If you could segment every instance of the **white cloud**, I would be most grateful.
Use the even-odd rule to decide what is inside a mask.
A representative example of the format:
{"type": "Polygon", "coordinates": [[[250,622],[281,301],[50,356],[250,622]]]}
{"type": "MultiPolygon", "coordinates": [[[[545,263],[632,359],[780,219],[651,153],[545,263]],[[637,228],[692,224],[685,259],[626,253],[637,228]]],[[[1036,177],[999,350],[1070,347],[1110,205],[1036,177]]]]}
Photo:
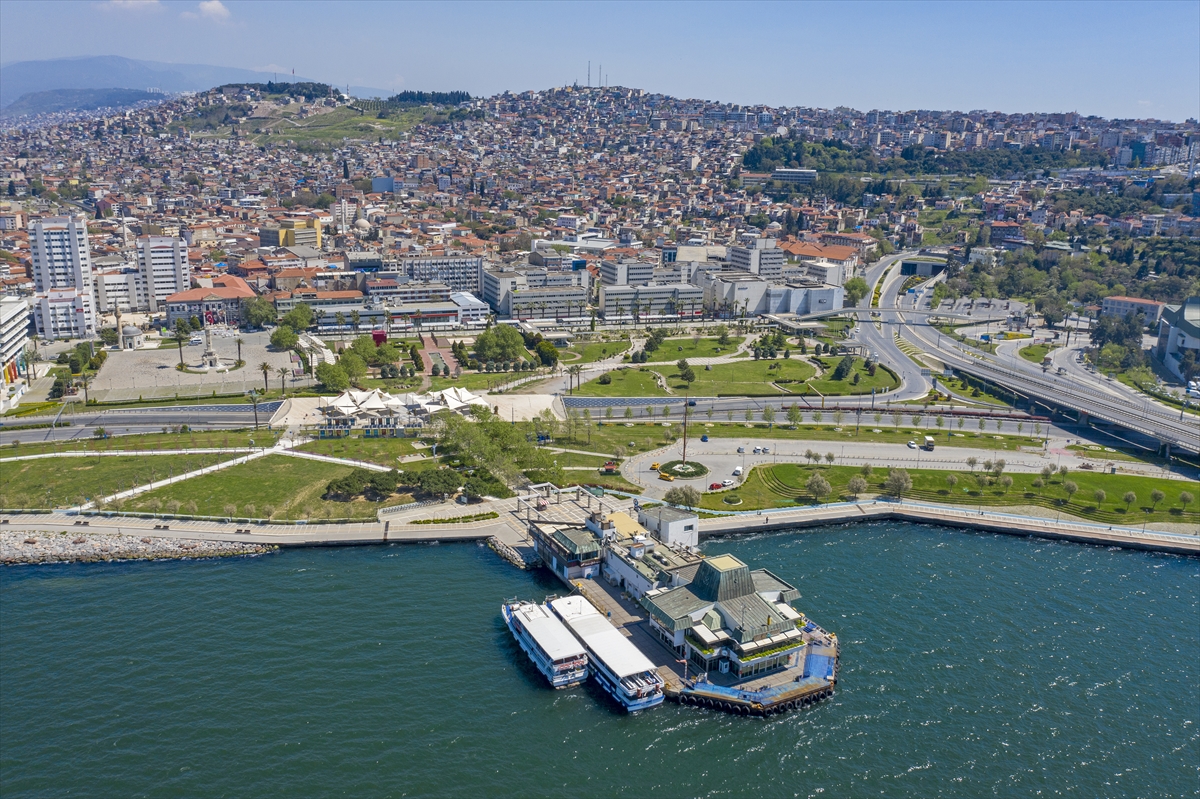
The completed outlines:
{"type": "Polygon", "coordinates": [[[229,9],[225,6],[221,0],[202,0],[197,7],[197,11],[193,12],[184,12],[182,16],[189,19],[199,19],[201,18],[217,22],[223,22],[229,19],[230,15],[229,9]]]}

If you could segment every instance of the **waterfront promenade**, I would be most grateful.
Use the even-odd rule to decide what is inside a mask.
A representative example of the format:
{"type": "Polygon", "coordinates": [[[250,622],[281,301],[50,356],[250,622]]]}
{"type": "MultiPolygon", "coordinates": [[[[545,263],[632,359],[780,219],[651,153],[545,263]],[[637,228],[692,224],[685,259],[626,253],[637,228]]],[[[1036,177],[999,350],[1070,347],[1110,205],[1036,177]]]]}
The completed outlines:
{"type": "MultiPolygon", "coordinates": [[[[69,512],[3,514],[0,518],[2,529],[35,532],[97,532],[289,546],[338,546],[445,541],[480,541],[494,538],[518,551],[532,553],[524,511],[518,516],[517,499],[507,499],[467,506],[445,503],[408,508],[389,516],[386,522],[280,524],[214,520],[167,519],[96,512],[80,514],[69,512]],[[421,520],[480,514],[498,512],[498,518],[465,523],[416,524],[421,520]]],[[[700,520],[701,538],[729,536],[848,523],[884,521],[894,519],[993,532],[1200,556],[1200,529],[1191,535],[1010,513],[984,508],[951,507],[911,501],[866,500],[809,507],[730,514],[700,520]]],[[[587,509],[573,500],[548,506],[541,517],[582,522],[587,509]]],[[[607,499],[612,506],[629,511],[633,502],[610,495],[607,499]]]]}

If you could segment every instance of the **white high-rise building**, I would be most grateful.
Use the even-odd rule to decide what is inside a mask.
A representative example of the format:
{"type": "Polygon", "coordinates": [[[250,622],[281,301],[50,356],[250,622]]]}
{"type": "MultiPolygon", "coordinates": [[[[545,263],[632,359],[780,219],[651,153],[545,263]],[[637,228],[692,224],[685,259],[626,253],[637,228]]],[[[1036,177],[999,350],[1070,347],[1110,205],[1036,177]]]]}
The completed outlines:
{"type": "Polygon", "coordinates": [[[83,217],[51,217],[35,221],[30,230],[30,242],[36,294],[34,315],[37,334],[51,338],[88,338],[96,333],[93,291],[93,277],[86,221],[83,217]]]}
{"type": "Polygon", "coordinates": [[[776,246],[776,240],[768,238],[758,238],[749,242],[749,246],[744,247],[740,246],[731,247],[729,251],[729,261],[731,266],[736,269],[758,275],[766,280],[777,280],[781,278],[786,257],[784,252],[776,246]]]}
{"type": "Polygon", "coordinates": [[[190,289],[190,267],[186,242],[182,238],[151,236],[140,238],[137,242],[139,272],[146,287],[147,310],[154,314],[162,308],[166,297],[190,289]]]}

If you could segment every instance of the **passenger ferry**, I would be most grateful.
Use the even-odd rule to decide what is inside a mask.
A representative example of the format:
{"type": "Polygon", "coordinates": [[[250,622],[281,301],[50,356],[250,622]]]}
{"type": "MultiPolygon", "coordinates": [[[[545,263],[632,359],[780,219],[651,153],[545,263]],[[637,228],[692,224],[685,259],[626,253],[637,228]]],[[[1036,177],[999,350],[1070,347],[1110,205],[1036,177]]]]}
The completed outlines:
{"type": "Polygon", "coordinates": [[[511,600],[502,604],[502,615],[514,638],[537,668],[549,681],[554,688],[564,688],[582,684],[588,675],[586,650],[561,621],[550,612],[545,605],[526,601],[511,600]]]}
{"type": "Polygon", "coordinates": [[[590,671],[604,689],[630,713],[659,705],[664,701],[664,683],[652,662],[582,596],[570,596],[549,601],[550,608],[565,624],[586,649],[590,671]]]}

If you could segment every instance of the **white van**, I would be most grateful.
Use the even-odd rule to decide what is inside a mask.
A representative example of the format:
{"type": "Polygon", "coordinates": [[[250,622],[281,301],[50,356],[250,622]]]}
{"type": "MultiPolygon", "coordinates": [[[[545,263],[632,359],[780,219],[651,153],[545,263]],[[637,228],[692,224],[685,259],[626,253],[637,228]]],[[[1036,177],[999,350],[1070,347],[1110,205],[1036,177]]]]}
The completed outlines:
{"type": "Polygon", "coordinates": [[[739,466],[735,468],[732,472],[733,476],[741,476],[743,473],[743,468],[739,466]]]}

